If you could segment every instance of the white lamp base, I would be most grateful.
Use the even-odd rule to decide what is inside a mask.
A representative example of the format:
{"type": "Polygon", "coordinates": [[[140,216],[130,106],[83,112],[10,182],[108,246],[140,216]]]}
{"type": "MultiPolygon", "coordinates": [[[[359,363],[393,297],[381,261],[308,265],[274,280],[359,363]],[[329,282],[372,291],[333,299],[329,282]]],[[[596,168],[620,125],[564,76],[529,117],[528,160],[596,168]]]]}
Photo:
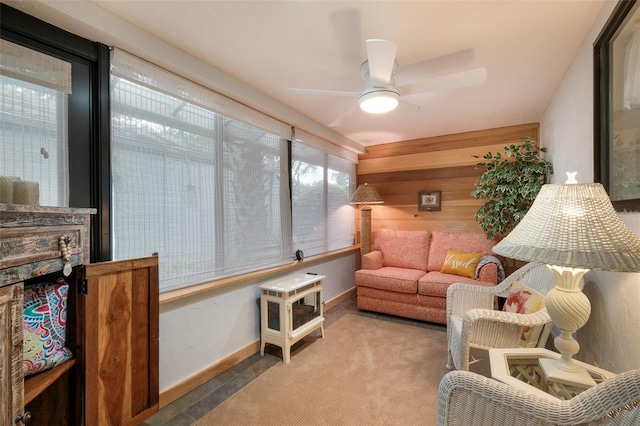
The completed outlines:
{"type": "Polygon", "coordinates": [[[573,363],[571,370],[564,369],[558,365],[560,360],[545,358],[539,359],[539,364],[547,381],[586,389],[596,385],[596,384],[592,377],[585,368],[579,366],[573,363]]]}
{"type": "Polygon", "coordinates": [[[545,295],[545,305],[552,321],[561,332],[554,340],[554,345],[561,355],[558,360],[540,359],[539,364],[548,382],[554,382],[584,388],[588,388],[596,384],[593,379],[585,369],[574,362],[573,357],[579,350],[579,344],[572,335],[586,323],[590,315],[591,307],[588,299],[582,291],[581,284],[582,277],[588,270],[586,269],[547,265],[554,275],[556,286],[545,295]]]}

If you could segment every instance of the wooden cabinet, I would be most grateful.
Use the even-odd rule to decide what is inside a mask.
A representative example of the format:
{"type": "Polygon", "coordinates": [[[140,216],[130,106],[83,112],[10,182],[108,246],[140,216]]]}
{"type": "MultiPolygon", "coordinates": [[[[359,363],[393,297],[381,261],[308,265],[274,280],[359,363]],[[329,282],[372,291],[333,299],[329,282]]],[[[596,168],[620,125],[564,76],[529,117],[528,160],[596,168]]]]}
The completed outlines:
{"type": "Polygon", "coordinates": [[[0,288],[0,359],[2,363],[0,367],[0,425],[13,425],[15,417],[23,414],[22,408],[23,404],[22,351],[22,317],[23,297],[22,284],[15,284],[0,288]]]}
{"type": "Polygon", "coordinates": [[[148,258],[86,265],[79,268],[77,275],[87,294],[78,295],[82,321],[83,364],[85,377],[84,392],[86,396],[85,409],[85,425],[106,425],[137,424],[158,411],[159,401],[158,368],[159,364],[158,329],[159,305],[158,280],[158,257],[154,256],[148,258]]]}
{"type": "Polygon", "coordinates": [[[119,425],[138,424],[158,410],[159,391],[158,378],[158,257],[89,264],[89,230],[91,209],[77,209],[0,204],[0,367],[0,426],[22,424],[27,420],[36,425],[119,425]],[[64,263],[58,243],[60,237],[68,238],[71,257],[72,274],[66,279],[69,285],[66,343],[74,355],[70,360],[41,373],[26,377],[22,373],[22,333],[23,288],[31,282],[52,282],[62,274],[64,263]]]}

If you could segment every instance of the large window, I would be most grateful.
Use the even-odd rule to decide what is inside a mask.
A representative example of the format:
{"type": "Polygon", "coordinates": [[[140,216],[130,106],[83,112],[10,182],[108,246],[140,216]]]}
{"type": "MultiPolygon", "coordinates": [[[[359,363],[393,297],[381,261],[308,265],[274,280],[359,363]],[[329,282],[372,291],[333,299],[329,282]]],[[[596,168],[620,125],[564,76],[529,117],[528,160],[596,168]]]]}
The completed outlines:
{"type": "MultiPolygon", "coordinates": [[[[290,131],[289,127],[278,124],[260,126],[225,116],[221,112],[250,118],[252,114],[244,114],[245,108],[154,66],[123,52],[116,52],[111,86],[113,235],[114,259],[124,259],[158,252],[161,259],[160,266],[161,289],[165,291],[204,281],[290,262],[292,251],[288,230],[291,225],[287,149],[288,141],[276,133],[290,131]]],[[[264,120],[251,120],[260,124],[264,120]]]]}
{"type": "MultiPolygon", "coordinates": [[[[111,93],[112,235],[113,258],[123,259],[159,253],[161,290],[165,291],[229,276],[292,262],[295,249],[302,249],[308,256],[352,245],[354,240],[354,210],[348,203],[355,166],[353,162],[292,139],[289,126],[115,48],[112,61],[111,93]]],[[[314,145],[328,144],[315,138],[314,145]]]]}
{"type": "MultiPolygon", "coordinates": [[[[37,185],[39,194],[37,202],[45,206],[68,206],[68,135],[67,131],[68,115],[67,95],[71,93],[71,64],[67,62],[0,38],[0,175],[19,179],[37,185]]],[[[3,190],[1,202],[26,202],[25,197],[17,193],[29,190],[21,183],[13,185],[13,191],[3,190]]]]}
{"type": "Polygon", "coordinates": [[[351,162],[313,147],[294,141],[292,151],[292,173],[293,227],[293,239],[295,248],[303,250],[306,255],[312,255],[352,245],[354,240],[354,208],[349,205],[351,184],[354,166],[351,162]]]}

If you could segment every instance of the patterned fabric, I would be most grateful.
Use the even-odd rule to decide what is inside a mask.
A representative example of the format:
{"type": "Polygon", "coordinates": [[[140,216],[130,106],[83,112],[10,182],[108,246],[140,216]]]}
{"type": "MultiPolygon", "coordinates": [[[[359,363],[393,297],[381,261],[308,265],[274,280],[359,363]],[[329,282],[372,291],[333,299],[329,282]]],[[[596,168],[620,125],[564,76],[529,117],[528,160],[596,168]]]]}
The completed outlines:
{"type": "Polygon", "coordinates": [[[496,241],[487,240],[485,233],[476,233],[460,232],[460,233],[441,231],[432,231],[431,244],[429,249],[428,262],[428,271],[440,271],[443,267],[448,250],[453,250],[466,253],[480,252],[484,255],[490,255],[494,254],[492,249],[496,241]]]}
{"type": "Polygon", "coordinates": [[[361,268],[367,270],[375,270],[379,269],[383,267],[382,254],[379,250],[375,250],[361,256],[361,268]]]}
{"type": "Polygon", "coordinates": [[[442,273],[438,271],[429,272],[418,280],[418,294],[441,297],[446,300],[447,290],[450,285],[454,283],[463,283],[484,286],[494,286],[495,282],[477,280],[473,278],[464,277],[456,275],[442,273]]]}
{"type": "MultiPolygon", "coordinates": [[[[536,291],[524,285],[520,281],[515,281],[512,285],[508,298],[503,307],[503,311],[507,312],[523,314],[531,314],[536,312],[543,308],[545,304],[544,296],[536,291]]],[[[537,336],[531,335],[534,331],[530,326],[524,326],[519,344],[522,347],[527,347],[532,338],[537,341],[537,336]]],[[[538,334],[542,330],[538,330],[538,334]]]]}
{"type": "Polygon", "coordinates": [[[427,271],[427,256],[431,239],[431,233],[428,231],[400,231],[388,229],[378,229],[375,234],[374,249],[378,250],[382,252],[384,266],[389,266],[401,268],[417,269],[423,271],[427,271]]]}
{"type": "Polygon", "coordinates": [[[362,270],[356,271],[356,285],[387,290],[404,293],[417,293],[417,280],[424,275],[424,271],[412,269],[389,267],[384,267],[376,270],[362,270]]]}
{"type": "Polygon", "coordinates": [[[449,274],[453,274],[470,278],[474,278],[476,274],[476,268],[482,256],[482,253],[464,253],[451,250],[447,250],[447,254],[442,268],[440,272],[449,274]]]}
{"type": "Polygon", "coordinates": [[[26,287],[24,293],[23,342],[24,354],[23,367],[24,375],[33,374],[53,367],[72,357],[71,351],[65,347],[67,310],[67,297],[70,286],[61,278],[54,284],[38,284],[26,287]]]}

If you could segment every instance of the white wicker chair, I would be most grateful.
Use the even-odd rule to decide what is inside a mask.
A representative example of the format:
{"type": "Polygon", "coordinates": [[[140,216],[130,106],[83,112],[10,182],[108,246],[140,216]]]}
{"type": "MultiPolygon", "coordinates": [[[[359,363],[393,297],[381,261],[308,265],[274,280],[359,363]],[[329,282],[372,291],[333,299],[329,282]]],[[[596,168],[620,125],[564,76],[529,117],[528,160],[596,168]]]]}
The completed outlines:
{"type": "Polygon", "coordinates": [[[513,348],[518,347],[523,328],[527,326],[532,327],[531,339],[537,339],[528,342],[527,347],[544,347],[551,331],[552,323],[545,307],[534,314],[521,314],[504,312],[494,309],[496,296],[507,297],[512,284],[517,281],[545,295],[555,284],[554,276],[546,265],[529,263],[514,272],[495,287],[488,287],[458,283],[453,284],[448,288],[446,303],[447,314],[448,356],[447,368],[469,371],[469,362],[470,348],[486,349],[495,348],[513,348]]]}
{"type": "Polygon", "coordinates": [[[632,370],[616,376],[585,391],[568,401],[545,399],[472,372],[464,371],[453,371],[446,374],[440,383],[438,398],[438,426],[488,426],[511,425],[515,426],[562,425],[635,426],[640,425],[640,370],[632,370]]]}

